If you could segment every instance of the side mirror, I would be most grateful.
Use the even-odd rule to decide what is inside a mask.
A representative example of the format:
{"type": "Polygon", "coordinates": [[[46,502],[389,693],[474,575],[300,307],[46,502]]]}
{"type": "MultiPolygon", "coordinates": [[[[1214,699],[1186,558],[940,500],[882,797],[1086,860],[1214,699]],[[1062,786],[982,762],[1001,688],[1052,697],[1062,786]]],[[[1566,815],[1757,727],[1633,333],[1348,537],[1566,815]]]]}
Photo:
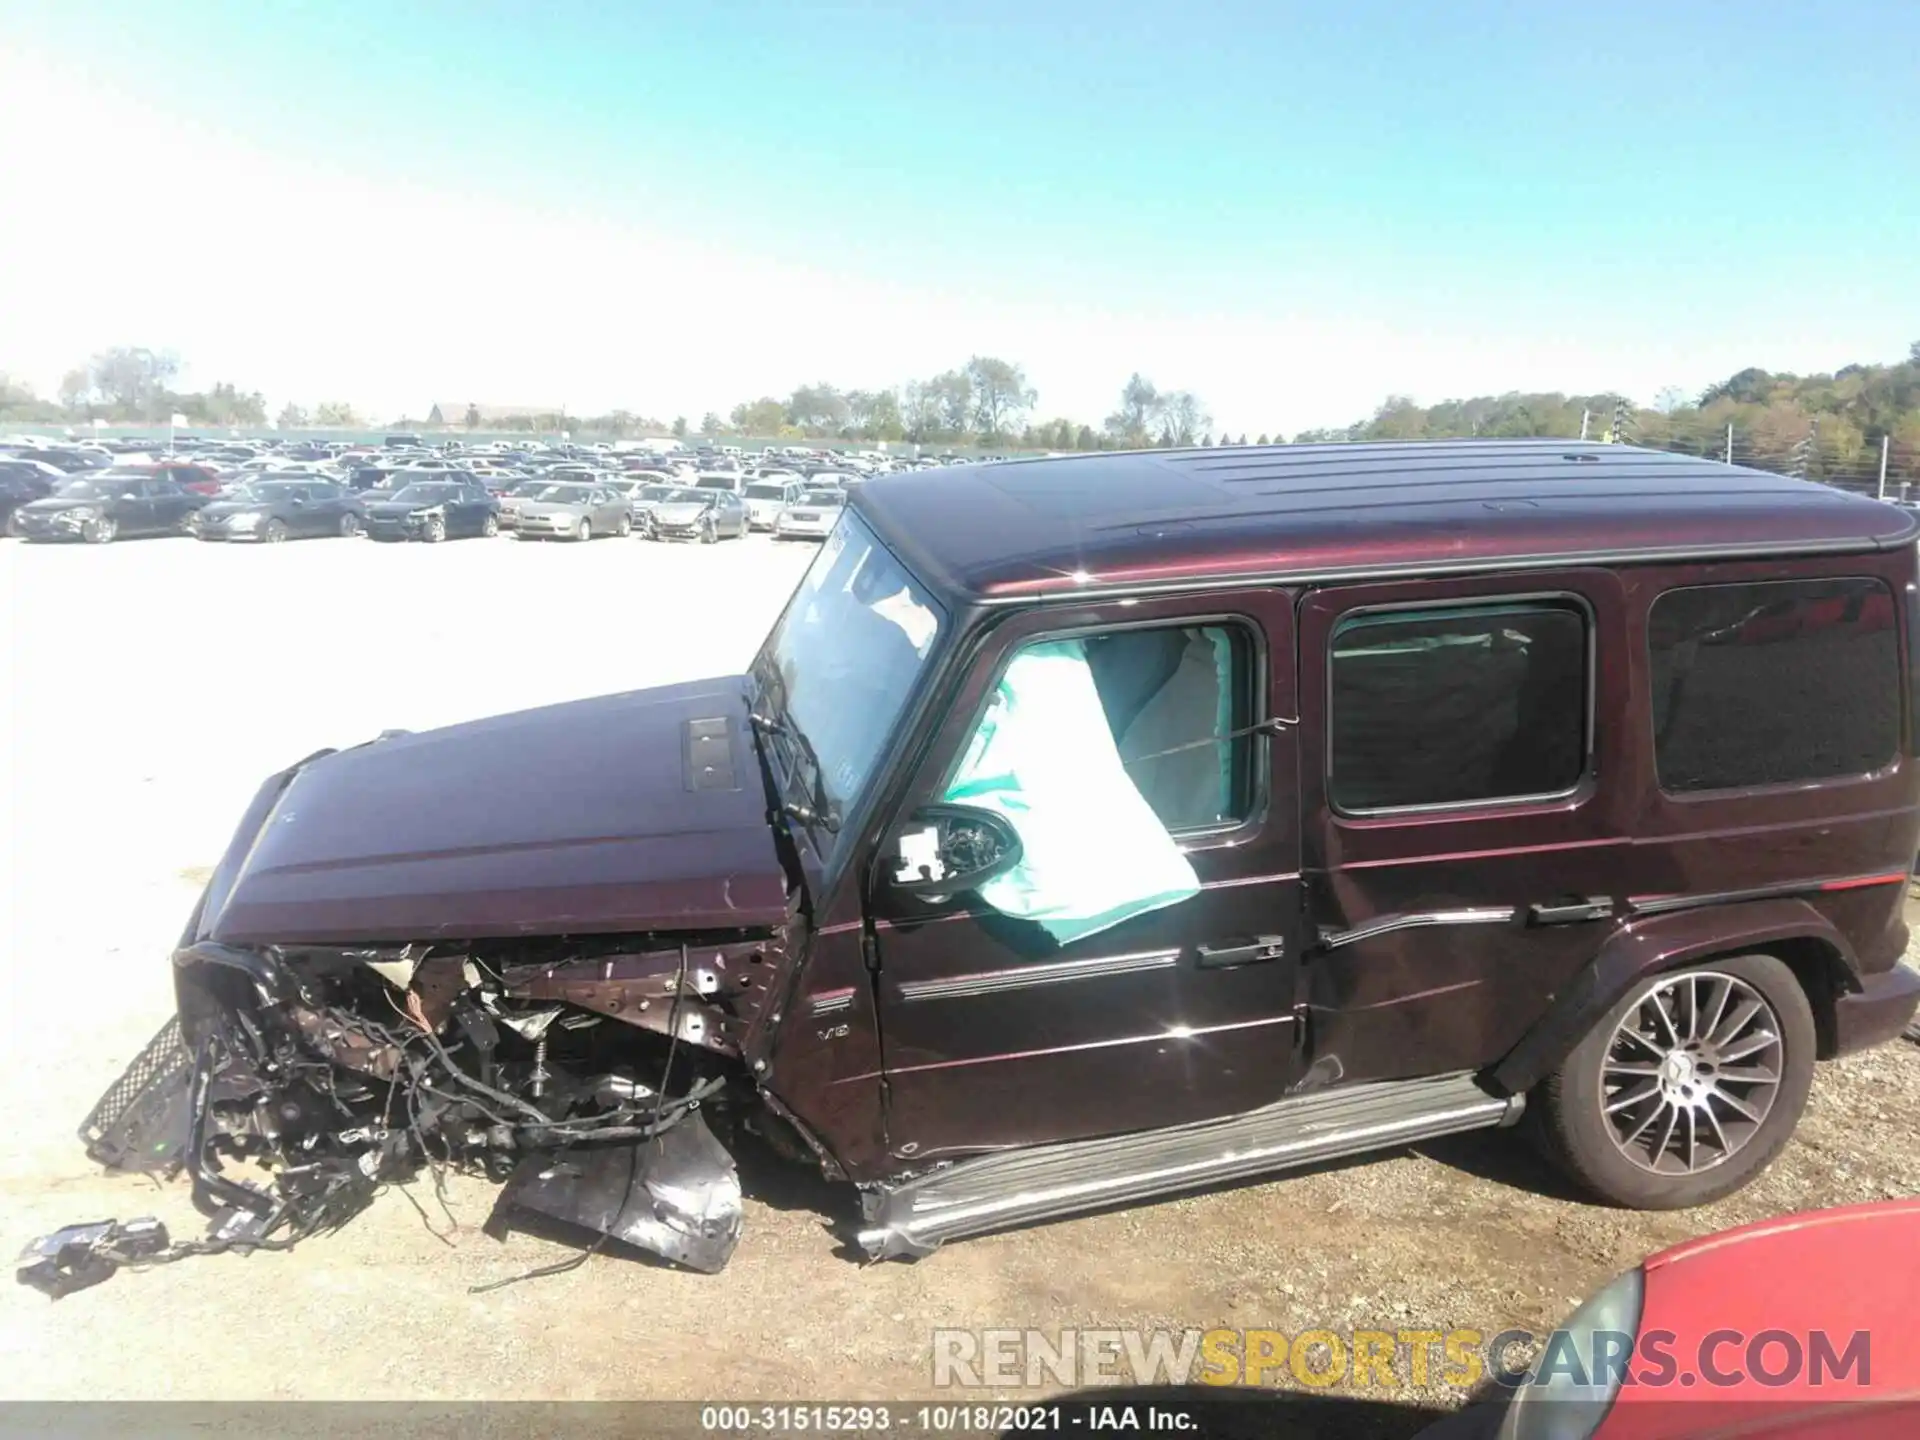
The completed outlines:
{"type": "Polygon", "coordinates": [[[966,805],[934,804],[917,809],[896,839],[891,884],[899,893],[934,899],[974,890],[1013,868],[1023,858],[1021,840],[1012,826],[1000,813],[966,805]]]}

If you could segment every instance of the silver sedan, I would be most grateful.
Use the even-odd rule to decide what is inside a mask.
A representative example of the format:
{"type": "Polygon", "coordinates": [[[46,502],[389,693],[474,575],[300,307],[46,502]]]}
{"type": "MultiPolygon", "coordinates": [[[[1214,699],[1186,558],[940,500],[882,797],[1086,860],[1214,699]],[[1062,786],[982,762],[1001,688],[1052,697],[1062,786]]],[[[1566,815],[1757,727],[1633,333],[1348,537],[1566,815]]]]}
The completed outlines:
{"type": "Polygon", "coordinates": [[[840,488],[809,487],[798,494],[779,513],[774,524],[775,539],[801,538],[819,540],[830,534],[837,523],[845,504],[845,494],[840,488]]]}
{"type": "Polygon", "coordinates": [[[628,535],[633,525],[626,497],[607,487],[564,481],[533,488],[514,496],[515,523],[513,533],[521,540],[559,538],[585,541],[600,535],[628,535]]]}

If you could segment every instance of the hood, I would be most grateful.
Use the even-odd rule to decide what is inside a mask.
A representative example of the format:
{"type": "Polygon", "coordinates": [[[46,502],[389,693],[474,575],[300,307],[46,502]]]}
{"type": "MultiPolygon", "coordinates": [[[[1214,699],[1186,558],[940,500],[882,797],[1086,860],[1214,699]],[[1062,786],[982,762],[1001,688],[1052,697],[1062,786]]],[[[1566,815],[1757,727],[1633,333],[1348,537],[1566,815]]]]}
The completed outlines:
{"type": "Polygon", "coordinates": [[[208,519],[220,519],[244,513],[264,513],[273,509],[273,502],[230,500],[217,500],[201,508],[200,513],[208,519]]]}
{"type": "Polygon", "coordinates": [[[775,845],[759,763],[746,722],[746,679],[731,677],[585,700],[396,737],[321,756],[294,771],[254,836],[235,836],[233,879],[215,874],[200,935],[230,945],[309,942],[318,944],[774,926],[787,918],[787,881],[775,845]]]}
{"type": "Polygon", "coordinates": [[[710,506],[704,502],[657,502],[651,507],[656,518],[667,523],[686,523],[699,519],[710,506]]]}
{"type": "Polygon", "coordinates": [[[590,508],[587,502],[521,501],[514,506],[515,510],[522,515],[541,515],[582,513],[590,508]]]}
{"type": "Polygon", "coordinates": [[[388,499],[368,502],[365,506],[367,514],[389,518],[396,518],[439,508],[447,502],[442,501],[428,502],[401,502],[388,499]]]}
{"type": "Polygon", "coordinates": [[[47,514],[81,508],[95,508],[111,504],[118,497],[82,498],[47,497],[32,501],[22,508],[37,514],[47,514]]]}

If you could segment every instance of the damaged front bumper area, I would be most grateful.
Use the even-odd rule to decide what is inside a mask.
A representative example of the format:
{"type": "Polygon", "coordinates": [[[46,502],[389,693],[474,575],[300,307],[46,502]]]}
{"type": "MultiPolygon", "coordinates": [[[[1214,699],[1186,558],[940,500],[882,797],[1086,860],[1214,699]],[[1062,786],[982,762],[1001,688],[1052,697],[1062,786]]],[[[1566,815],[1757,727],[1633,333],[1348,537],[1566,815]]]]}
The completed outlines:
{"type": "Polygon", "coordinates": [[[450,1167],[504,1182],[487,1232],[517,1228],[581,1240],[592,1253],[613,1241],[707,1273],[726,1266],[741,1233],[741,1191],[731,1156],[707,1123],[753,1095],[737,1059],[775,941],[729,935],[671,946],[612,936],[591,947],[548,942],[358,948],[232,947],[200,939],[174,953],[180,1013],[107,1094],[80,1132],[91,1156],[112,1168],[189,1176],[196,1207],[211,1218],[205,1237],[175,1242],[156,1221],[94,1222],[36,1239],[19,1258],[18,1279],[56,1297],[101,1281],[123,1266],[142,1267],[198,1254],[285,1248],[348,1222],[386,1185],[450,1167]]]}

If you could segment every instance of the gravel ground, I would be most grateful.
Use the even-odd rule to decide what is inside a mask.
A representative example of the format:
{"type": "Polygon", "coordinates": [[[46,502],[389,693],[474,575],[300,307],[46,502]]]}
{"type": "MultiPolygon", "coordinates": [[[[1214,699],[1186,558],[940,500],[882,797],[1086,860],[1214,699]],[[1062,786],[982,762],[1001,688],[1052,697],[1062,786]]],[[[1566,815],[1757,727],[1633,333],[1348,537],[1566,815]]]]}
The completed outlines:
{"type": "MultiPolygon", "coordinates": [[[[599,1256],[571,1273],[476,1297],[467,1289],[568,1253],[525,1235],[498,1244],[479,1233],[493,1188],[462,1180],[449,1190],[458,1230],[439,1240],[404,1196],[390,1192],[344,1231],[286,1254],[210,1258],[134,1275],[53,1305],[23,1286],[0,1290],[0,1398],[266,1399],[902,1398],[931,1394],[930,1333],[935,1327],[1126,1327],[1546,1329],[1596,1284],[1650,1251],[1703,1232],[1799,1208],[1920,1193],[1920,1047],[1904,1044],[1822,1068],[1799,1136],[1768,1174],[1742,1194],[1706,1210],[1644,1216],[1572,1199],[1517,1143],[1498,1135],[953,1245],[917,1266],[851,1263],[829,1226],[849,1216],[848,1197],[800,1173],[751,1167],[746,1237],[727,1272],[711,1278],[599,1256]]],[[[165,954],[240,811],[264,774],[322,746],[569,698],[702,676],[743,665],[812,552],[756,539],[705,550],[606,540],[586,547],[472,541],[429,547],[330,541],[241,550],[167,539],[85,549],[0,543],[0,599],[10,620],[0,668],[0,932],[8,941],[5,1072],[17,1086],[0,1157],[0,1202],[13,1244],[72,1221],[157,1212],[185,1234],[199,1233],[183,1187],[100,1174],[72,1138],[78,1120],[170,1010],[165,954]]],[[[1407,1385],[1401,1398],[1456,1403],[1459,1396],[1407,1385]]],[[[415,1187],[427,1217],[447,1229],[430,1192],[415,1187]]]]}

